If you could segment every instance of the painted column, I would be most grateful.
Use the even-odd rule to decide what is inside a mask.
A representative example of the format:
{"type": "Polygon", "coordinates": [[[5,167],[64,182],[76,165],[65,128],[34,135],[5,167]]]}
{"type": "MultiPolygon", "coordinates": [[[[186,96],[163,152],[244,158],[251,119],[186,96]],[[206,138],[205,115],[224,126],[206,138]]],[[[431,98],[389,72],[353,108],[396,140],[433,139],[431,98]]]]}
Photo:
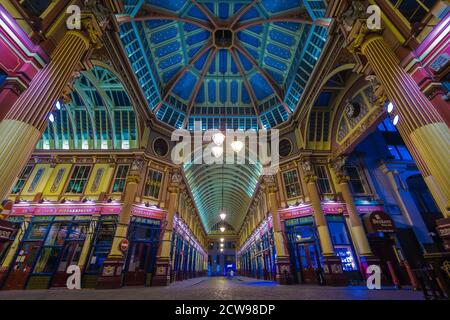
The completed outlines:
{"type": "Polygon", "coordinates": [[[275,181],[275,176],[264,176],[264,186],[265,190],[268,195],[268,204],[272,217],[273,230],[276,253],[276,279],[278,283],[286,285],[291,283],[292,278],[291,271],[290,259],[289,254],[286,248],[285,238],[281,226],[281,222],[278,210],[279,210],[279,205],[277,197],[277,187],[275,181]]]}
{"type": "MultiPolygon", "coordinates": [[[[427,244],[433,243],[433,239],[431,237],[420,213],[417,208],[415,203],[409,191],[402,180],[399,173],[396,168],[388,167],[385,163],[379,167],[387,178],[392,189],[396,201],[401,211],[408,223],[414,231],[417,238],[420,244],[429,243],[427,244]]],[[[426,251],[425,247],[422,248],[426,251]]]]}
{"type": "Polygon", "coordinates": [[[336,256],[330,234],[326,218],[321,205],[321,201],[316,182],[318,179],[309,160],[305,160],[301,165],[310,200],[314,213],[314,219],[322,252],[323,262],[323,266],[322,264],[324,280],[327,285],[346,285],[348,282],[343,272],[342,265],[340,258],[336,256]]]}
{"type": "Polygon", "coordinates": [[[0,268],[0,288],[1,288],[8,272],[8,270],[15,256],[19,246],[26,232],[31,221],[32,217],[31,215],[25,215],[20,227],[10,248],[9,249],[7,254],[0,268]]]}
{"type": "MultiPolygon", "coordinates": [[[[400,133],[405,140],[409,140],[418,152],[413,155],[416,161],[420,161],[418,157],[422,159],[438,187],[444,195],[446,203],[446,212],[443,213],[445,217],[450,217],[450,175],[450,129],[436,109],[423,93],[417,84],[412,78],[400,65],[400,61],[384,40],[381,32],[374,32],[369,30],[364,20],[358,20],[355,25],[352,32],[353,41],[350,45],[350,50],[354,52],[365,56],[384,89],[388,97],[395,105],[395,111],[400,117],[399,121],[400,133]]],[[[424,174],[425,182],[429,179],[428,175],[424,174]]]]}
{"type": "Polygon", "coordinates": [[[360,270],[365,278],[366,270],[369,265],[379,263],[379,259],[374,256],[372,251],[364,228],[356,206],[354,200],[349,184],[349,177],[345,175],[344,166],[346,159],[345,157],[340,157],[331,162],[331,165],[336,176],[338,185],[339,185],[341,193],[346,205],[347,212],[349,216],[351,229],[351,233],[356,244],[361,265],[360,270]]]}
{"type": "Polygon", "coordinates": [[[28,35],[17,22],[4,6],[0,5],[0,41],[1,55],[0,68],[6,75],[6,79],[0,90],[0,121],[4,118],[8,112],[28,86],[38,71],[42,68],[49,62],[49,58],[42,48],[38,45],[34,44],[28,35]]]}
{"type": "Polygon", "coordinates": [[[161,244],[159,255],[157,258],[156,267],[156,273],[153,279],[152,286],[166,286],[170,284],[171,274],[170,252],[172,243],[171,243],[174,225],[174,218],[176,213],[181,180],[182,180],[179,169],[172,170],[170,184],[168,188],[169,196],[167,207],[166,225],[161,244]]]}
{"type": "Polygon", "coordinates": [[[0,182],[0,199],[7,199],[13,184],[30,157],[47,126],[49,113],[53,110],[55,102],[61,97],[63,90],[69,83],[73,74],[92,42],[97,42],[97,37],[100,31],[93,15],[84,15],[81,23],[87,32],[75,31],[68,31],[59,43],[51,56],[51,62],[43,69],[39,71],[33,79],[30,85],[14,104],[0,124],[0,182]]]}
{"type": "Polygon", "coordinates": [[[316,182],[318,178],[312,170],[311,164],[309,162],[305,162],[302,164],[304,173],[304,177],[308,192],[310,200],[314,213],[314,218],[318,233],[318,237],[320,242],[321,247],[323,256],[334,256],[335,254],[334,249],[328,227],[325,215],[321,206],[321,201],[319,193],[316,182]]]}
{"type": "Polygon", "coordinates": [[[98,280],[97,285],[97,289],[112,289],[121,287],[122,283],[122,272],[124,268],[126,253],[128,249],[129,243],[127,239],[128,228],[131,220],[131,211],[135,201],[137,190],[141,177],[141,173],[144,172],[143,167],[144,161],[140,159],[135,159],[131,167],[126,180],[125,193],[122,208],[116,228],[115,234],[109,254],[102,267],[102,274],[98,280]]]}

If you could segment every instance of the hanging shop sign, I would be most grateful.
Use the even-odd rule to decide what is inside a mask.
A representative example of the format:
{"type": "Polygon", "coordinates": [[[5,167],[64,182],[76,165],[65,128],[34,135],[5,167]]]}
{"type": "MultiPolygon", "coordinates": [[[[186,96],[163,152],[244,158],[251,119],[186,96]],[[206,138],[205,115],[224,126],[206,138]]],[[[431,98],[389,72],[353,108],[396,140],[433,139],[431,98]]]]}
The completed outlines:
{"type": "Polygon", "coordinates": [[[367,229],[368,233],[375,233],[379,232],[388,233],[395,233],[395,225],[393,220],[388,214],[383,211],[375,211],[371,213],[364,216],[364,222],[367,229]]]}

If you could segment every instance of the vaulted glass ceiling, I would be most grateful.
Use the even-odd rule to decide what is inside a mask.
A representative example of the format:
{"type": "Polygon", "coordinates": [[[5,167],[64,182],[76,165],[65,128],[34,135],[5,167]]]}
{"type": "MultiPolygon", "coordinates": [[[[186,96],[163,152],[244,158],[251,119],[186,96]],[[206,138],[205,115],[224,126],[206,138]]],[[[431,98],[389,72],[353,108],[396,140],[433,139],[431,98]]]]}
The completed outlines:
{"type": "Polygon", "coordinates": [[[74,91],[70,95],[71,100],[68,104],[58,103],[51,115],[48,126],[37,146],[37,149],[68,149],[129,149],[138,147],[138,132],[134,109],[121,81],[110,70],[96,66],[88,71],[83,71],[73,84],[74,91]]]}
{"type": "Polygon", "coordinates": [[[202,129],[246,129],[271,128],[287,120],[289,116],[297,107],[303,91],[314,69],[326,40],[328,20],[324,19],[326,5],[324,0],[259,0],[214,1],[208,0],[125,0],[125,14],[117,16],[120,26],[120,36],[129,59],[143,90],[150,108],[160,120],[176,128],[194,128],[194,121],[202,121],[202,129]]]}
{"type": "Polygon", "coordinates": [[[185,174],[201,217],[204,226],[208,233],[218,232],[219,227],[226,225],[226,231],[231,233],[236,232],[240,228],[251,201],[261,173],[261,165],[257,163],[253,165],[247,164],[237,165],[198,165],[189,163],[184,166],[185,174]],[[225,222],[222,222],[219,215],[223,211],[227,216],[225,222]]]}

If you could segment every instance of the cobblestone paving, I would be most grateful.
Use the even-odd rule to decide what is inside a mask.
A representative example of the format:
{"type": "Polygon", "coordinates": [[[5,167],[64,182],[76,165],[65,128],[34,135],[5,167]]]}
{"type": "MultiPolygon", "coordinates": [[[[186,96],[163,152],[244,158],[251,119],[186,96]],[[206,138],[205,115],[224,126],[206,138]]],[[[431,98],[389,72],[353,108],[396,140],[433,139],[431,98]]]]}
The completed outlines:
{"type": "Polygon", "coordinates": [[[281,286],[273,282],[263,281],[241,277],[237,277],[232,279],[217,277],[213,278],[199,278],[175,283],[168,287],[126,287],[114,290],[89,290],[71,291],[64,289],[40,290],[0,291],[0,300],[124,300],[246,300],[377,300],[423,300],[422,292],[409,289],[402,289],[386,288],[382,290],[369,290],[364,287],[326,287],[310,285],[301,285],[281,286]]]}

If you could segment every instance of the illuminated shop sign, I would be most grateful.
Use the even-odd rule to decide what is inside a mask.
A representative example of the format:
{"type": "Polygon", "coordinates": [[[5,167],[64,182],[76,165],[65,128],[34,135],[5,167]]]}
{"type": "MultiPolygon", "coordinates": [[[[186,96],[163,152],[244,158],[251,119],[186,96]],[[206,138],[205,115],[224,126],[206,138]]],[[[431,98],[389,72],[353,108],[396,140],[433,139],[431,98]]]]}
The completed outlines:
{"type": "Polygon", "coordinates": [[[367,229],[368,233],[377,233],[381,232],[384,233],[395,233],[395,225],[393,220],[388,214],[383,211],[375,211],[371,213],[364,216],[364,222],[367,229]]]}
{"type": "Polygon", "coordinates": [[[132,210],[132,215],[147,218],[151,218],[160,220],[164,218],[165,215],[163,211],[159,210],[158,211],[149,209],[134,207],[132,210]]]}

